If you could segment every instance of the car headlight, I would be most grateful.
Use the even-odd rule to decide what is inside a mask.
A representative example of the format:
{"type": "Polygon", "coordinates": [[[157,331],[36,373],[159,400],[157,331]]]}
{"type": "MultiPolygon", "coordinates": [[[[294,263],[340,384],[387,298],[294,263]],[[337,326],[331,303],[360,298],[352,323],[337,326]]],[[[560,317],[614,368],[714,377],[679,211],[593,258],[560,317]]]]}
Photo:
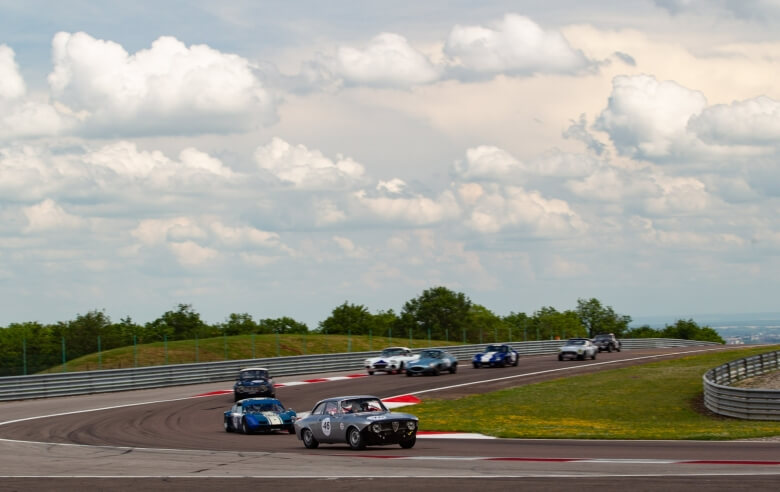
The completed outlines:
{"type": "Polygon", "coordinates": [[[376,433],[380,433],[381,431],[381,425],[378,423],[373,423],[371,426],[372,431],[376,433]]]}
{"type": "Polygon", "coordinates": [[[578,348],[577,353],[582,353],[583,351],[583,349],[579,349],[578,348]]]}
{"type": "Polygon", "coordinates": [[[435,362],[431,362],[430,364],[429,362],[429,367],[433,368],[434,366],[435,368],[436,364],[435,362]]]}
{"type": "Polygon", "coordinates": [[[414,430],[416,426],[414,421],[408,421],[406,425],[408,430],[414,430]]]}

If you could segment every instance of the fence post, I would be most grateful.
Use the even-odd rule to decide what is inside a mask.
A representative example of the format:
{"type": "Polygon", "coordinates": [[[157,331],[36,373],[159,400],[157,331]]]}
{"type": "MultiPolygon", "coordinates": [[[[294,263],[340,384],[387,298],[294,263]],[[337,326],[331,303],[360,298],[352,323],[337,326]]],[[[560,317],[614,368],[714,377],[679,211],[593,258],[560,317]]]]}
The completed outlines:
{"type": "Polygon", "coordinates": [[[23,338],[23,344],[22,342],[23,348],[23,375],[27,375],[27,359],[26,342],[26,338],[23,338]]]}
{"type": "Polygon", "coordinates": [[[169,361],[168,358],[167,339],[167,334],[163,334],[164,338],[163,343],[164,341],[164,357],[165,365],[167,365],[169,361]]]}
{"type": "Polygon", "coordinates": [[[66,350],[65,339],[64,335],[61,339],[62,362],[63,369],[61,371],[66,372],[67,371],[66,366],[66,350]]]}
{"type": "Polygon", "coordinates": [[[102,369],[102,358],[101,341],[101,337],[99,334],[97,337],[98,361],[98,370],[102,369]]]}
{"type": "Polygon", "coordinates": [[[137,340],[137,336],[133,334],[133,342],[134,362],[134,367],[138,367],[138,355],[137,340]]]}
{"type": "Polygon", "coordinates": [[[223,329],[223,338],[224,356],[224,360],[228,361],[228,359],[227,338],[226,333],[223,329]]]}

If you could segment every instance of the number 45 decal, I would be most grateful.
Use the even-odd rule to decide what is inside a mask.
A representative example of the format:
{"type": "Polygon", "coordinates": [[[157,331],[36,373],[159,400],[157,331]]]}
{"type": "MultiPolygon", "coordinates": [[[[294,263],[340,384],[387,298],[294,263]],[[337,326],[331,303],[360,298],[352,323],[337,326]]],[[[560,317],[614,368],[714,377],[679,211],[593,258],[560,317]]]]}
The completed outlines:
{"type": "Polygon", "coordinates": [[[323,434],[327,436],[331,435],[331,422],[329,418],[325,418],[324,420],[323,418],[321,425],[323,434]]]}

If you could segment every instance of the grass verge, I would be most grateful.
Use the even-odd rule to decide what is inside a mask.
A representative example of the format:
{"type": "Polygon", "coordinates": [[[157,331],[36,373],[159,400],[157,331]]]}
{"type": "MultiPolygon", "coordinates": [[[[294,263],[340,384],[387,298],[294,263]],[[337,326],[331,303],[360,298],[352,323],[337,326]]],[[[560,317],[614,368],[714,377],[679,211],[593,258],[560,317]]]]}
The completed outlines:
{"type": "Polygon", "coordinates": [[[703,390],[702,377],[707,370],[730,361],[778,349],[762,347],[701,355],[549,381],[453,400],[426,399],[408,411],[420,418],[422,430],[441,431],[476,432],[504,438],[647,439],[729,440],[780,435],[780,422],[740,420],[718,416],[704,409],[702,401],[703,390]]]}
{"type": "Polygon", "coordinates": [[[68,372],[139,367],[161,365],[277,357],[284,356],[375,351],[391,346],[406,346],[412,348],[420,348],[459,345],[459,342],[437,340],[359,336],[311,334],[303,335],[285,335],[264,334],[260,335],[243,335],[208,338],[197,340],[183,340],[127,346],[86,355],[67,362],[64,369],[61,364],[40,372],[47,373],[68,372]]]}

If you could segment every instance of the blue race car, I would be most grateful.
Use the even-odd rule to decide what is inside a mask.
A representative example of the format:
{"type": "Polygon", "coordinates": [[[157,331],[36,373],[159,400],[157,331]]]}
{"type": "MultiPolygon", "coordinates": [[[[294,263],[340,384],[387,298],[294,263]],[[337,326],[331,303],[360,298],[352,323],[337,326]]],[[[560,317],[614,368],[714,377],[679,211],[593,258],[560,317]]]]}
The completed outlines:
{"type": "Polygon", "coordinates": [[[275,390],[274,383],[267,368],[258,367],[251,367],[240,370],[233,388],[234,392],[234,401],[238,401],[244,398],[262,396],[275,397],[275,390]]]}
{"type": "Polygon", "coordinates": [[[505,343],[500,345],[488,345],[484,352],[474,355],[472,361],[474,369],[487,365],[491,367],[504,367],[508,365],[517,366],[519,361],[518,352],[505,343]]]}
{"type": "Polygon", "coordinates": [[[267,433],[271,431],[284,430],[291,434],[295,434],[294,423],[297,419],[297,415],[294,410],[285,408],[279,400],[274,398],[249,398],[236,402],[229,411],[224,412],[224,428],[226,432],[236,432],[248,434],[259,432],[267,433]]]}
{"type": "Polygon", "coordinates": [[[418,374],[430,374],[438,376],[442,371],[447,370],[451,373],[457,372],[457,360],[451,353],[438,349],[427,349],[421,351],[417,359],[407,364],[406,371],[406,376],[412,376],[418,374]]]}

